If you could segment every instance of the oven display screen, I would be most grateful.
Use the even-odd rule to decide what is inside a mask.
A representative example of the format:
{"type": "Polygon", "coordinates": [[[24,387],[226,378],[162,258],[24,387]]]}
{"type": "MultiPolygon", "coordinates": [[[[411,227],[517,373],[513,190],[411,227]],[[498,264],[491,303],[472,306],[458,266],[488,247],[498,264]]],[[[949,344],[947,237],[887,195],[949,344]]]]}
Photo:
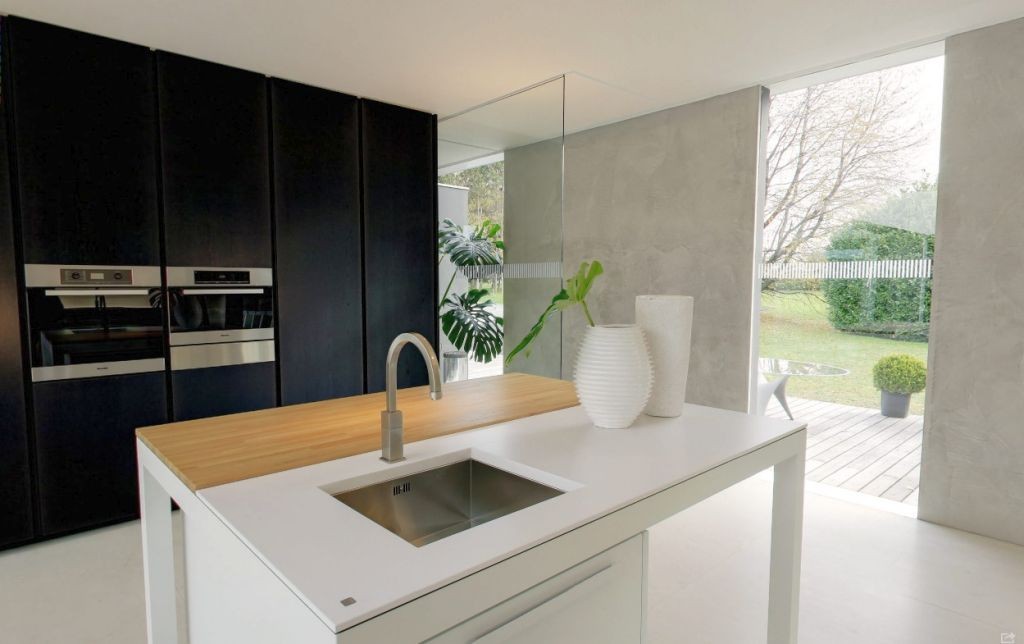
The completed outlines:
{"type": "Polygon", "coordinates": [[[169,290],[171,317],[171,332],[176,333],[198,331],[223,331],[274,328],[272,290],[268,289],[237,289],[252,292],[226,293],[217,293],[218,289],[211,289],[209,294],[203,293],[198,289],[173,289],[169,290]]]}
{"type": "Polygon", "coordinates": [[[28,291],[28,301],[32,367],[43,367],[160,358],[164,356],[161,289],[154,288],[140,293],[138,288],[128,294],[115,294],[92,295],[88,289],[62,291],[60,295],[47,294],[47,289],[31,287],[28,291]]]}

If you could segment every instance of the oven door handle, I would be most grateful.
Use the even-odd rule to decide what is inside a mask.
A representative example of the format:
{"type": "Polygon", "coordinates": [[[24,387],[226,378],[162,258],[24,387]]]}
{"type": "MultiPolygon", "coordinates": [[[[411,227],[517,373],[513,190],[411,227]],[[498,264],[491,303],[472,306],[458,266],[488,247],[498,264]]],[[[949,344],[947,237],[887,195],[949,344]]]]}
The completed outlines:
{"type": "Polygon", "coordinates": [[[225,289],[182,289],[181,294],[186,296],[201,295],[239,295],[262,294],[266,291],[262,288],[239,288],[233,289],[227,288],[225,289]]]}
{"type": "Polygon", "coordinates": [[[149,296],[149,290],[145,289],[49,289],[44,291],[46,296],[69,297],[126,296],[149,296]]]}

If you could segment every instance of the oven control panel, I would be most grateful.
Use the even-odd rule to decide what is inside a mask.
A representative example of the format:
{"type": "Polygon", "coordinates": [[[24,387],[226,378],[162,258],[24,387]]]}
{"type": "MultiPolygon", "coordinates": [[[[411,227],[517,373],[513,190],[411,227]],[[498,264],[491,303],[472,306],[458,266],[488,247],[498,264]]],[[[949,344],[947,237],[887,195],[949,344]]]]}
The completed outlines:
{"type": "Polygon", "coordinates": [[[95,285],[99,286],[120,285],[132,285],[132,270],[125,268],[90,268],[76,267],[74,268],[62,268],[60,272],[61,285],[95,285]]]}
{"type": "Polygon", "coordinates": [[[194,270],[194,283],[197,285],[221,285],[225,284],[236,285],[242,284],[247,285],[251,283],[250,276],[250,271],[244,270],[194,270]]]}

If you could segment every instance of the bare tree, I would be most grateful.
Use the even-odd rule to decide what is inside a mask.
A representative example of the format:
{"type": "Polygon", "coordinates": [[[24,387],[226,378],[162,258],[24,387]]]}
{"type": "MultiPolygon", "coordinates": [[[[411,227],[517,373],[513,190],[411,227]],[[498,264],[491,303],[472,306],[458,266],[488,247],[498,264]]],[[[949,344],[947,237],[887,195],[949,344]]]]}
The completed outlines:
{"type": "Polygon", "coordinates": [[[918,92],[908,77],[913,71],[896,68],[775,96],[771,102],[767,158],[767,193],[764,223],[763,259],[767,263],[801,259],[820,251],[833,230],[850,220],[858,210],[876,205],[909,179],[908,159],[913,151],[927,142],[928,136],[923,122],[915,117],[913,104],[918,92]]]}

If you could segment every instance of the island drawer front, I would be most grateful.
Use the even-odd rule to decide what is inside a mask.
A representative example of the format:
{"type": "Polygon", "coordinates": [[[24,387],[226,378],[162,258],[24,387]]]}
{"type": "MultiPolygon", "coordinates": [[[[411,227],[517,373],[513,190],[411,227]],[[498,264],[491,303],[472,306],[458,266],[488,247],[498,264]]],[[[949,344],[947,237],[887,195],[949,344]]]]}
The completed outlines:
{"type": "MultiPolygon", "coordinates": [[[[508,643],[536,644],[574,642],[602,643],[638,642],[642,640],[646,575],[646,533],[642,533],[525,589],[520,588],[510,579],[503,598],[481,611],[476,598],[486,597],[502,586],[502,580],[479,572],[442,590],[457,592],[446,605],[446,618],[453,626],[433,637],[419,631],[423,626],[417,614],[419,599],[370,622],[386,619],[394,642],[428,641],[432,644],[477,643],[483,644],[508,643]]],[[[362,637],[348,638],[342,632],[338,642],[362,642],[362,637]]],[[[517,556],[503,563],[516,565],[517,556]]],[[[347,634],[354,635],[363,629],[357,627],[347,634]]]]}

